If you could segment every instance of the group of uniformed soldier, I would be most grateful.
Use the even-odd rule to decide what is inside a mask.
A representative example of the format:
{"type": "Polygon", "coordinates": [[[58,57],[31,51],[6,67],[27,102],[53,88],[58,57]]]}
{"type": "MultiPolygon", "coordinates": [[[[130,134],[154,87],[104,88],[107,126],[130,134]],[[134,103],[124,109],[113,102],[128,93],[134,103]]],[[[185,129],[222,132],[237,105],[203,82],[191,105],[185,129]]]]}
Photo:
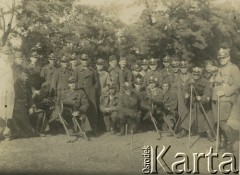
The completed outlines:
{"type": "MultiPolygon", "coordinates": [[[[31,90],[32,98],[39,102],[36,98],[41,96],[40,103],[44,102],[49,97],[56,97],[62,101],[64,109],[63,116],[75,116],[79,118],[85,131],[92,131],[95,135],[99,131],[101,120],[103,121],[106,131],[115,134],[124,135],[127,125],[129,131],[135,132],[143,130],[148,121],[155,122],[158,128],[171,127],[178,131],[177,138],[185,137],[190,129],[192,133],[207,134],[209,141],[215,141],[214,132],[216,127],[216,123],[220,121],[220,130],[224,138],[225,147],[230,148],[233,141],[231,137],[231,128],[227,125],[227,121],[230,115],[232,107],[236,101],[238,91],[240,87],[240,72],[238,67],[230,61],[230,48],[226,47],[222,47],[218,53],[218,58],[219,66],[215,65],[211,60],[204,61],[204,67],[190,65],[189,61],[179,59],[175,57],[167,56],[162,59],[164,68],[160,70],[158,59],[152,58],[143,60],[134,64],[130,70],[126,57],[120,57],[119,62],[117,57],[113,55],[105,59],[100,58],[96,60],[95,67],[90,66],[91,59],[87,54],[75,55],[77,54],[63,56],[60,60],[60,67],[56,66],[56,57],[53,53],[48,57],[49,63],[43,67],[38,66],[38,56],[35,52],[30,55],[30,62],[27,66],[28,81],[31,86],[31,90]],[[167,124],[162,120],[162,116],[167,116],[169,121],[167,124]],[[149,120],[152,116],[155,120],[149,120]],[[220,119],[216,120],[220,114],[220,119]]],[[[15,53],[15,60],[13,66],[13,72],[15,79],[18,79],[24,69],[22,65],[22,57],[21,53],[15,53]]],[[[35,108],[43,108],[40,110],[46,110],[46,107],[37,107],[35,102],[35,108]]],[[[45,111],[47,118],[51,115],[45,111]]]]}

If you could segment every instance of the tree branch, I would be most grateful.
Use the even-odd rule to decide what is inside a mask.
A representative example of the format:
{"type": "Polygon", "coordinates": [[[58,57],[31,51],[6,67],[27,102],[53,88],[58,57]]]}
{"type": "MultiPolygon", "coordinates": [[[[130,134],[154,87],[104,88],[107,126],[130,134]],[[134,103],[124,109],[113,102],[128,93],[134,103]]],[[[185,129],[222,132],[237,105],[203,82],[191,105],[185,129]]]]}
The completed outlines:
{"type": "Polygon", "coordinates": [[[145,0],[145,4],[148,11],[148,17],[150,26],[154,25],[153,24],[152,17],[150,13],[150,7],[148,1],[149,0],[145,0]]]}
{"type": "MultiPolygon", "coordinates": [[[[12,7],[11,14],[12,12],[11,17],[9,24],[8,22],[7,29],[4,33],[2,39],[2,45],[5,45],[7,41],[9,35],[11,31],[12,24],[15,12],[15,7],[16,3],[15,0],[12,0],[12,7]]],[[[5,23],[4,25],[4,31],[5,29],[5,23]]]]}

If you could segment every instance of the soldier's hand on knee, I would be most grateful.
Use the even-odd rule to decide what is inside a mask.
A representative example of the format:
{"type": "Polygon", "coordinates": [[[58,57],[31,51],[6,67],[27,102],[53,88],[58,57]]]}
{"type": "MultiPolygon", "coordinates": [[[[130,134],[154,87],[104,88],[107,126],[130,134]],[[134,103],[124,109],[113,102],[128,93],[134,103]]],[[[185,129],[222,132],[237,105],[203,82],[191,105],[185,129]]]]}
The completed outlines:
{"type": "Polygon", "coordinates": [[[79,116],[79,112],[78,111],[74,111],[72,114],[74,117],[79,116]]]}
{"type": "Polygon", "coordinates": [[[34,108],[33,107],[28,110],[30,116],[31,115],[34,113],[34,108]]]}
{"type": "Polygon", "coordinates": [[[82,115],[80,118],[81,121],[84,121],[86,119],[86,115],[82,115]]]}
{"type": "Polygon", "coordinates": [[[199,102],[201,100],[201,96],[196,96],[196,98],[199,102]]]}

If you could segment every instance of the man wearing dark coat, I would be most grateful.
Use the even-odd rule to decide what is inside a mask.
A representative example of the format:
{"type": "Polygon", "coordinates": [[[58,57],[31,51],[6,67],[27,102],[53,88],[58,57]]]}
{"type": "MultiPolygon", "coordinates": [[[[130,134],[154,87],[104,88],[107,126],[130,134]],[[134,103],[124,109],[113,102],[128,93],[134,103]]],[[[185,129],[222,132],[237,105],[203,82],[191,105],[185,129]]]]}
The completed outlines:
{"type": "Polygon", "coordinates": [[[49,55],[49,64],[45,65],[42,69],[40,75],[44,80],[43,86],[44,85],[50,85],[51,88],[52,79],[54,74],[54,73],[56,69],[56,58],[54,54],[53,53],[49,55]]]}
{"type": "Polygon", "coordinates": [[[76,80],[76,89],[81,89],[85,91],[87,95],[87,97],[89,101],[89,107],[87,111],[87,115],[89,119],[91,126],[93,130],[94,134],[96,134],[98,127],[99,118],[98,114],[96,100],[97,102],[96,94],[99,87],[97,72],[89,66],[90,60],[89,56],[86,54],[82,54],[81,57],[81,63],[76,69],[73,73],[73,76],[76,80]]]}
{"type": "Polygon", "coordinates": [[[135,94],[130,83],[126,82],[125,82],[123,86],[123,90],[119,96],[119,103],[117,108],[118,108],[119,117],[120,121],[120,131],[119,136],[124,135],[124,132],[126,124],[128,125],[128,131],[136,132],[137,127],[140,121],[140,102],[138,98],[137,94],[135,94]]]}
{"type": "Polygon", "coordinates": [[[21,52],[17,51],[14,53],[14,61],[12,66],[12,70],[13,76],[14,81],[16,81],[19,77],[22,71],[25,71],[25,69],[22,64],[23,60],[23,56],[21,52]]]}
{"type": "Polygon", "coordinates": [[[30,62],[27,66],[27,69],[29,78],[29,82],[31,86],[33,91],[36,90],[40,90],[41,87],[44,80],[43,79],[40,75],[41,71],[40,65],[39,67],[37,60],[38,62],[38,54],[36,52],[32,52],[34,53],[31,53],[30,58],[30,62]]]}
{"type": "Polygon", "coordinates": [[[127,66],[127,59],[125,57],[121,57],[119,61],[120,68],[119,73],[119,77],[120,91],[123,90],[123,86],[125,82],[127,82],[131,84],[133,79],[133,76],[131,71],[130,70],[127,66]]]}
{"type": "Polygon", "coordinates": [[[159,87],[161,87],[163,82],[166,81],[170,81],[173,75],[173,70],[171,66],[171,58],[169,56],[165,56],[163,59],[163,63],[164,67],[160,72],[161,72],[160,80],[159,83],[160,81],[159,87]]]}
{"type": "Polygon", "coordinates": [[[65,89],[69,88],[68,87],[68,83],[67,81],[70,76],[71,76],[71,73],[70,68],[69,70],[67,63],[68,65],[68,58],[65,56],[64,55],[61,59],[61,67],[57,69],[54,73],[52,80],[51,88],[54,90],[56,96],[57,94],[57,97],[59,93],[65,89]]]}
{"type": "Polygon", "coordinates": [[[68,129],[75,129],[72,120],[72,116],[75,116],[79,122],[83,131],[88,132],[92,130],[92,129],[89,122],[88,117],[86,114],[89,107],[89,105],[86,93],[82,90],[81,89],[77,90],[76,89],[76,81],[74,77],[70,77],[69,79],[68,77],[68,89],[62,91],[60,95],[59,93],[59,98],[60,98],[63,104],[63,111],[62,115],[68,124],[68,126],[73,127],[68,129]]]}
{"type": "MultiPolygon", "coordinates": [[[[191,93],[190,89],[191,87],[188,88],[185,95],[186,105],[190,107],[190,102],[191,98],[192,98],[192,107],[191,105],[192,111],[191,128],[195,130],[196,132],[200,134],[202,133],[206,133],[210,142],[214,141],[213,134],[211,131],[210,127],[213,128],[213,120],[212,116],[205,116],[202,109],[200,105],[202,105],[205,111],[207,113],[206,109],[207,110],[209,108],[204,108],[206,106],[209,104],[211,94],[210,93],[210,86],[207,80],[202,77],[202,68],[196,67],[194,67],[192,72],[193,72],[192,78],[191,78],[189,86],[192,86],[192,97],[191,97],[191,93]],[[206,118],[205,117],[209,118],[208,119],[208,123],[206,118]]],[[[184,137],[189,129],[190,116],[189,112],[181,121],[182,132],[178,135],[178,138],[184,137]]]]}
{"type": "Polygon", "coordinates": [[[34,130],[30,122],[29,115],[29,114],[33,114],[33,104],[32,97],[31,88],[27,81],[28,77],[26,73],[27,72],[23,72],[19,73],[19,76],[14,85],[15,95],[15,100],[12,120],[10,124],[10,126],[12,133],[12,138],[27,137],[31,137],[36,135],[34,130]]]}
{"type": "Polygon", "coordinates": [[[114,83],[114,85],[115,83],[117,87],[117,91],[118,93],[120,89],[119,80],[119,73],[120,69],[118,65],[117,64],[117,60],[116,56],[112,55],[109,58],[109,65],[108,72],[110,77],[110,81],[114,83]]]}
{"type": "Polygon", "coordinates": [[[175,92],[177,92],[177,84],[180,71],[179,72],[179,67],[180,63],[179,62],[176,58],[172,60],[171,65],[173,72],[170,79],[171,86],[171,90],[175,92]]]}
{"type": "Polygon", "coordinates": [[[149,78],[152,76],[156,77],[157,81],[157,86],[159,86],[161,78],[161,72],[160,72],[157,59],[153,58],[151,58],[149,62],[149,71],[145,73],[143,80],[143,87],[145,88],[147,87],[149,82],[149,78]]]}
{"type": "MultiPolygon", "coordinates": [[[[180,118],[182,119],[186,118],[185,117],[189,112],[189,108],[186,104],[186,101],[185,96],[189,91],[189,87],[190,81],[192,78],[192,76],[190,72],[189,71],[189,62],[184,60],[180,62],[180,73],[178,77],[177,84],[177,90],[178,108],[178,113],[180,118]]],[[[184,130],[182,130],[183,133],[181,134],[186,135],[186,131],[184,130]]]]}
{"type": "Polygon", "coordinates": [[[104,119],[105,128],[107,132],[111,131],[111,134],[115,134],[117,129],[118,115],[117,107],[119,102],[119,97],[117,93],[116,92],[116,86],[115,84],[111,82],[108,86],[109,88],[109,92],[105,92],[105,93],[101,95],[100,102],[100,109],[103,115],[104,119]]]}
{"type": "Polygon", "coordinates": [[[142,94],[140,97],[140,104],[143,115],[144,116],[143,121],[145,124],[147,119],[151,119],[151,114],[156,120],[158,125],[160,125],[160,120],[161,108],[159,108],[162,103],[162,89],[158,87],[157,86],[158,79],[154,76],[150,76],[149,80],[149,84],[146,88],[146,91],[142,93],[142,94]]]}

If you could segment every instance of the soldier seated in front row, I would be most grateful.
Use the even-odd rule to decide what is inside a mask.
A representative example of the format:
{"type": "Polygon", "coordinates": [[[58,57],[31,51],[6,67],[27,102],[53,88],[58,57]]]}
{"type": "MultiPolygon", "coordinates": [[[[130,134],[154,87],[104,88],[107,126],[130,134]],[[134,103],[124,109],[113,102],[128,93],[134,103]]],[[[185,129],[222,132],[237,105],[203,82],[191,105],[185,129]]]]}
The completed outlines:
{"type": "Polygon", "coordinates": [[[119,136],[124,135],[124,129],[126,125],[127,124],[129,131],[134,132],[132,133],[136,132],[136,130],[140,120],[140,116],[139,99],[137,95],[138,94],[135,94],[130,83],[126,82],[125,82],[123,86],[123,90],[119,96],[119,103],[118,108],[120,123],[120,132],[119,136]]]}
{"type": "Polygon", "coordinates": [[[117,128],[118,116],[117,105],[118,107],[118,100],[117,87],[112,81],[108,86],[109,87],[109,91],[107,94],[107,92],[103,94],[102,95],[100,99],[100,109],[102,113],[103,114],[105,127],[107,132],[111,132],[112,135],[116,133],[117,128]]]}
{"type": "Polygon", "coordinates": [[[157,87],[157,79],[155,76],[151,76],[149,79],[148,84],[149,84],[146,89],[146,92],[142,94],[140,101],[141,101],[141,110],[144,116],[143,121],[145,126],[144,127],[146,126],[146,120],[149,119],[151,120],[151,116],[155,118],[152,120],[156,120],[159,125],[160,121],[159,115],[161,114],[161,112],[158,107],[159,104],[161,104],[161,97],[162,91],[161,89],[157,87]]]}
{"type": "Polygon", "coordinates": [[[169,124],[171,124],[171,126],[167,126],[167,123],[164,122],[162,126],[162,130],[165,130],[168,129],[164,127],[172,127],[174,126],[176,122],[177,112],[177,96],[176,92],[173,91],[173,89],[171,89],[171,83],[167,80],[162,83],[162,114],[166,116],[169,121],[169,124]]]}
{"type": "Polygon", "coordinates": [[[86,94],[83,90],[77,90],[75,89],[76,85],[76,81],[74,77],[70,77],[68,80],[68,89],[62,91],[59,97],[61,100],[63,104],[63,111],[62,115],[65,120],[71,128],[72,130],[73,128],[76,133],[76,126],[73,125],[72,116],[75,116],[80,124],[81,127],[83,131],[87,132],[92,130],[87,116],[86,113],[89,106],[89,103],[86,94]]]}

